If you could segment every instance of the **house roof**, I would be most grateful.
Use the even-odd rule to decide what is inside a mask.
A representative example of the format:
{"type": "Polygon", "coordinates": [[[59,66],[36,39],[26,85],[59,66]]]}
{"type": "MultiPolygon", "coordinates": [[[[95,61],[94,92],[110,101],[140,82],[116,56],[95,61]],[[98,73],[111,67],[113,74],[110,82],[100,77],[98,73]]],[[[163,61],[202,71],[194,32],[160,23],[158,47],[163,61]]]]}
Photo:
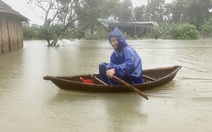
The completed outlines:
{"type": "Polygon", "coordinates": [[[18,12],[13,9],[8,5],[1,0],[0,1],[0,15],[2,13],[15,15],[15,16],[19,17],[21,21],[28,21],[29,19],[25,17],[18,12]]]}
{"type": "Polygon", "coordinates": [[[113,19],[109,20],[109,19],[97,18],[98,21],[107,28],[108,28],[109,23],[119,23],[119,21],[115,20],[111,20],[113,19]]]}
{"type": "Polygon", "coordinates": [[[97,19],[101,24],[107,28],[122,27],[136,27],[134,26],[140,27],[138,26],[147,27],[158,27],[158,23],[157,23],[154,21],[138,22],[120,22],[116,20],[110,19],[97,18],[97,19]]]}
{"type": "Polygon", "coordinates": [[[114,23],[109,23],[108,26],[111,27],[117,27],[115,26],[122,27],[134,27],[135,26],[140,27],[138,26],[147,27],[158,27],[158,23],[157,23],[154,21],[150,21],[146,22],[128,22],[114,23]]]}

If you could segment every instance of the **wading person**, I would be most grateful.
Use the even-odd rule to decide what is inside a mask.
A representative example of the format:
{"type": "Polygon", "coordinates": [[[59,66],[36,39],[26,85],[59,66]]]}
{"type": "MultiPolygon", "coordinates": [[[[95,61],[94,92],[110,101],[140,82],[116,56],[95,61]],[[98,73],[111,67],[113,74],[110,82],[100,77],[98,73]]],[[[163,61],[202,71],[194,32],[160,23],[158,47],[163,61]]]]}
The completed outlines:
{"type": "Polygon", "coordinates": [[[110,59],[110,63],[102,62],[104,63],[99,64],[99,71],[100,79],[106,83],[110,85],[116,84],[120,84],[118,82],[113,79],[113,75],[114,75],[120,78],[130,84],[131,84],[143,83],[142,72],[142,63],[141,59],[137,53],[132,47],[128,45],[123,35],[120,30],[116,27],[113,31],[109,36],[109,42],[114,49],[114,51],[111,56],[110,59]]]}

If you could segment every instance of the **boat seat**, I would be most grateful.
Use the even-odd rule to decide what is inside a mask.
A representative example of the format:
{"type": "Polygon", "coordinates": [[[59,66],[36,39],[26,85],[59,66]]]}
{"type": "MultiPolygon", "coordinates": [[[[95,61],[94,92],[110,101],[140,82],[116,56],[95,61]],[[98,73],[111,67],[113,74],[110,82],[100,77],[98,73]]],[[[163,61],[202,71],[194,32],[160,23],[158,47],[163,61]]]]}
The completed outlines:
{"type": "Polygon", "coordinates": [[[157,79],[144,75],[143,76],[143,77],[145,80],[154,81],[157,79]]]}

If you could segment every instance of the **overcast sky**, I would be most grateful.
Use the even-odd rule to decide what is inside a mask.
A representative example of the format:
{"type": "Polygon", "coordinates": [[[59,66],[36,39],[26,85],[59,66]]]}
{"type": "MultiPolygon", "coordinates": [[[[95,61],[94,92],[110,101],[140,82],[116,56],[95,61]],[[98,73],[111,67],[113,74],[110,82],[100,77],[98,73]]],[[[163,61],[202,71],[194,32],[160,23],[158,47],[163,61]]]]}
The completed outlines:
{"type": "MultiPolygon", "coordinates": [[[[43,15],[41,14],[40,14],[38,10],[34,10],[30,9],[29,5],[27,3],[28,0],[3,0],[5,3],[12,7],[12,8],[20,13],[29,19],[30,19],[30,23],[32,24],[36,24],[41,25],[43,24],[43,20],[37,16],[35,15],[43,15]]],[[[134,7],[136,6],[145,5],[147,4],[147,0],[132,0],[132,1],[134,7]]],[[[167,0],[165,1],[170,3],[173,0],[167,0]]]]}

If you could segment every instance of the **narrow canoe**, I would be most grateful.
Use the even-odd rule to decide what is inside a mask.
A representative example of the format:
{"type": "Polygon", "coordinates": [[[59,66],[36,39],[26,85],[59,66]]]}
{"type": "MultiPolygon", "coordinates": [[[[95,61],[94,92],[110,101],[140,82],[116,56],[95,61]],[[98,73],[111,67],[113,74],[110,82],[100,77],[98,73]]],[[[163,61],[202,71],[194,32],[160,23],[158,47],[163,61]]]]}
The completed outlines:
{"type": "MultiPolygon", "coordinates": [[[[107,93],[114,92],[131,92],[131,90],[125,86],[123,85],[105,85],[99,82],[98,80],[94,79],[93,80],[93,76],[96,76],[98,79],[99,75],[97,74],[92,74],[94,75],[88,74],[90,75],[85,75],[65,76],[44,76],[43,79],[52,81],[55,85],[62,89],[69,90],[79,91],[94,92],[103,92],[107,93]],[[80,79],[81,77],[85,79],[92,79],[94,83],[95,84],[90,84],[82,82],[80,79]]],[[[165,67],[150,69],[143,70],[143,75],[144,83],[140,84],[133,84],[133,86],[142,91],[147,90],[149,90],[163,85],[173,80],[177,73],[181,68],[181,66],[172,66],[170,67],[165,67]]]]}

